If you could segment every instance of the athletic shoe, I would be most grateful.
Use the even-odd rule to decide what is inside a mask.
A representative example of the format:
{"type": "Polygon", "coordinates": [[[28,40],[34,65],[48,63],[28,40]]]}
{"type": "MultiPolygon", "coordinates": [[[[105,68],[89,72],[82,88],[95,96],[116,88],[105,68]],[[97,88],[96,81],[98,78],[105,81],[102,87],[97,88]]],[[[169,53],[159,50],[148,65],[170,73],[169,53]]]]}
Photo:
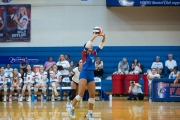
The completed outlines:
{"type": "Polygon", "coordinates": [[[74,119],[75,118],[74,111],[72,108],[68,108],[68,111],[71,118],[74,119]]]}
{"type": "Polygon", "coordinates": [[[67,102],[66,104],[66,108],[70,108],[71,106],[71,102],[67,102]]]}
{"type": "Polygon", "coordinates": [[[18,102],[20,102],[21,96],[18,97],[18,102]]]}
{"type": "Polygon", "coordinates": [[[22,102],[23,101],[23,97],[21,95],[19,101],[22,102]]]}
{"type": "Polygon", "coordinates": [[[37,102],[37,96],[34,96],[34,102],[37,102]]]}
{"type": "Polygon", "coordinates": [[[92,113],[89,113],[84,117],[89,118],[93,118],[92,115],[92,113]]]}
{"type": "Polygon", "coordinates": [[[8,101],[6,100],[6,96],[4,96],[4,102],[8,101]]]}
{"type": "Polygon", "coordinates": [[[59,95],[58,92],[55,92],[55,96],[58,96],[59,95]]]}
{"type": "Polygon", "coordinates": [[[44,96],[43,99],[44,102],[46,102],[46,96],[44,96]]]}
{"type": "Polygon", "coordinates": [[[51,97],[51,102],[55,102],[54,96],[51,97]]]}
{"type": "Polygon", "coordinates": [[[127,98],[127,100],[132,100],[132,98],[127,98]]]}
{"type": "Polygon", "coordinates": [[[31,97],[28,97],[28,98],[27,102],[31,102],[31,97]]]}
{"type": "Polygon", "coordinates": [[[12,96],[9,96],[9,102],[12,102],[12,96]]]}

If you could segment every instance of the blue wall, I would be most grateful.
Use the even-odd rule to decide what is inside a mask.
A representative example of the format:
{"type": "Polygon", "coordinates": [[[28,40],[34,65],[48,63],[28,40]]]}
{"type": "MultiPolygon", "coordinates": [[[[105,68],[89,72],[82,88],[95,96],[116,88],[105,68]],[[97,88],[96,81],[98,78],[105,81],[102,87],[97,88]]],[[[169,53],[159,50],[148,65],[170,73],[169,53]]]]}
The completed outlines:
{"type": "MultiPolygon", "coordinates": [[[[104,77],[106,77],[110,75],[114,72],[117,67],[119,61],[121,61],[122,57],[126,57],[131,67],[132,62],[134,58],[138,58],[140,63],[145,66],[145,71],[150,68],[152,63],[155,59],[155,56],[160,56],[163,63],[164,64],[168,54],[171,53],[174,55],[174,58],[177,62],[179,66],[180,60],[180,46],[122,46],[124,47],[118,46],[107,46],[103,48],[103,50],[97,55],[101,57],[104,63],[104,70],[105,72],[104,77]]],[[[72,60],[76,62],[80,59],[81,59],[81,52],[83,48],[81,47],[13,47],[7,48],[9,47],[2,47],[4,48],[0,48],[0,56],[32,56],[35,58],[40,60],[38,64],[43,64],[47,60],[48,56],[53,56],[54,59],[57,63],[58,59],[58,58],[61,53],[66,54],[70,54],[72,60]]],[[[11,67],[18,67],[19,69],[19,64],[12,64],[11,67]]],[[[6,65],[4,64],[0,64],[1,65],[6,65]]]]}

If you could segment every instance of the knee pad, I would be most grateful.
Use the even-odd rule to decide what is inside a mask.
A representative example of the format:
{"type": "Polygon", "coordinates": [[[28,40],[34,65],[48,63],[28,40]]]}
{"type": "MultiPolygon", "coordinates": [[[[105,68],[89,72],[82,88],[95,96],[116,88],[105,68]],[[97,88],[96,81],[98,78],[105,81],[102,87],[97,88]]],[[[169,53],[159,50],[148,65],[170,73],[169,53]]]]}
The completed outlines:
{"type": "Polygon", "coordinates": [[[95,98],[89,98],[88,101],[89,103],[94,104],[95,102],[95,98]]]}
{"type": "Polygon", "coordinates": [[[53,81],[52,86],[53,87],[57,86],[56,85],[53,81]]]}
{"type": "Polygon", "coordinates": [[[69,99],[72,100],[76,97],[76,91],[77,90],[73,89],[69,92],[69,99]]]}
{"type": "Polygon", "coordinates": [[[7,87],[5,87],[4,90],[4,92],[7,92],[7,87]]]}
{"type": "MultiPolygon", "coordinates": [[[[38,92],[38,88],[35,87],[34,90],[34,92],[38,92]]],[[[28,85],[28,87],[29,87],[29,86],[28,85]]]]}
{"type": "Polygon", "coordinates": [[[82,97],[78,95],[75,97],[77,101],[79,101],[83,98],[82,97]]]}
{"type": "Polygon", "coordinates": [[[9,87],[11,88],[9,89],[13,91],[15,89],[13,87],[9,87]]]}
{"type": "Polygon", "coordinates": [[[21,90],[25,91],[26,90],[26,86],[23,86],[23,89],[21,90]]]}
{"type": "Polygon", "coordinates": [[[27,86],[27,89],[30,90],[31,90],[30,86],[27,86]]]}
{"type": "Polygon", "coordinates": [[[42,90],[44,93],[46,91],[46,87],[43,87],[42,90]]]}

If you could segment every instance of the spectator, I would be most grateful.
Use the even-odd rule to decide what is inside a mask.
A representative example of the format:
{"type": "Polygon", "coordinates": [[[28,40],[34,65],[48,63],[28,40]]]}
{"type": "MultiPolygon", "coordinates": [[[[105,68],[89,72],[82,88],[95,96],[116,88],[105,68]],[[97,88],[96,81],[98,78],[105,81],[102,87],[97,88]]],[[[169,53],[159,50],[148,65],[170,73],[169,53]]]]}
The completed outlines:
{"type": "Polygon", "coordinates": [[[163,65],[161,61],[160,63],[160,57],[158,56],[156,56],[156,61],[152,63],[152,64],[151,68],[155,68],[157,72],[157,74],[161,74],[163,69],[163,65]]]}
{"type": "Polygon", "coordinates": [[[62,66],[63,68],[63,70],[59,70],[60,74],[61,72],[62,78],[64,77],[68,77],[69,75],[70,64],[69,63],[65,58],[63,54],[62,53],[59,57],[59,61],[55,64],[58,66],[62,66]]]}
{"type": "Polygon", "coordinates": [[[156,70],[157,69],[153,68],[152,67],[151,72],[150,71],[148,75],[147,78],[148,76],[149,88],[149,100],[151,100],[152,94],[152,80],[155,78],[160,78],[160,77],[159,73],[158,75],[156,70]]]}
{"type": "Polygon", "coordinates": [[[126,58],[124,57],[120,63],[119,61],[118,67],[118,71],[119,73],[128,74],[129,72],[129,65],[126,58]]]}
{"type": "Polygon", "coordinates": [[[102,78],[104,72],[103,69],[103,62],[100,57],[97,57],[95,64],[95,68],[94,75],[95,77],[99,77],[102,78]]]}
{"type": "Polygon", "coordinates": [[[6,64],[6,67],[5,72],[8,76],[9,78],[11,74],[12,74],[13,70],[14,69],[10,68],[10,64],[6,64]]]}
{"type": "Polygon", "coordinates": [[[176,79],[176,78],[180,72],[178,71],[178,67],[176,65],[173,70],[174,71],[169,74],[169,79],[176,79]]]}
{"type": "Polygon", "coordinates": [[[54,62],[52,56],[50,56],[49,58],[48,56],[48,61],[46,61],[44,65],[45,71],[47,71],[49,73],[52,69],[53,65],[57,64],[56,63],[55,60],[54,62]]]}
{"type": "Polygon", "coordinates": [[[138,74],[142,72],[141,67],[140,69],[140,64],[138,60],[139,59],[134,59],[132,66],[132,71],[129,73],[134,74],[138,74]]]}
{"type": "Polygon", "coordinates": [[[66,56],[65,54],[65,59],[70,63],[71,62],[70,57],[70,55],[68,53],[66,56]]]}
{"type": "Polygon", "coordinates": [[[135,81],[130,81],[130,85],[128,93],[128,98],[126,99],[131,100],[133,100],[131,99],[137,100],[137,97],[139,100],[143,100],[144,98],[144,94],[142,93],[141,86],[140,84],[133,82],[135,81]]]}
{"type": "Polygon", "coordinates": [[[69,72],[70,72],[77,66],[74,66],[74,62],[72,60],[70,63],[70,67],[69,72]]]}
{"type": "Polygon", "coordinates": [[[168,54],[168,60],[166,60],[165,65],[168,69],[169,70],[168,73],[172,72],[174,67],[178,65],[177,64],[175,60],[173,60],[173,55],[172,54],[168,54]]]}
{"type": "Polygon", "coordinates": [[[27,72],[26,66],[27,68],[27,63],[25,57],[22,57],[22,60],[20,65],[20,69],[24,70],[23,71],[23,74],[27,72]]]}

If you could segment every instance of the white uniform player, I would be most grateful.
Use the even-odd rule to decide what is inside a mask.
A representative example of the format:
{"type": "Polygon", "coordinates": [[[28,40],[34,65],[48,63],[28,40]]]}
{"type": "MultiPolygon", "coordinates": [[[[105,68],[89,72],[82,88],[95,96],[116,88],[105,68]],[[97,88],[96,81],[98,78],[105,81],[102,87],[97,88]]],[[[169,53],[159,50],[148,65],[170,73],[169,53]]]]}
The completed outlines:
{"type": "Polygon", "coordinates": [[[55,101],[54,98],[54,93],[57,97],[59,95],[57,91],[57,88],[60,87],[59,81],[60,82],[61,82],[61,78],[62,78],[61,74],[57,69],[57,65],[54,65],[53,67],[53,71],[50,71],[50,85],[52,88],[52,96],[51,101],[54,102],[55,101]]]}
{"type": "Polygon", "coordinates": [[[7,73],[4,72],[4,67],[1,67],[1,70],[0,74],[1,72],[0,77],[0,90],[4,89],[4,102],[6,102],[7,98],[6,100],[7,92],[7,85],[6,85],[8,80],[8,76],[7,73]]]}
{"type": "Polygon", "coordinates": [[[46,83],[48,79],[47,78],[47,73],[48,72],[44,71],[44,67],[42,66],[40,66],[40,71],[36,73],[36,79],[35,77],[36,83],[34,90],[35,94],[34,99],[34,101],[37,101],[37,97],[38,89],[41,88],[42,88],[43,94],[44,96],[43,101],[46,102],[46,85],[47,87],[46,83]]]}
{"type": "Polygon", "coordinates": [[[149,99],[151,102],[152,92],[152,80],[155,78],[160,78],[160,75],[155,72],[157,72],[155,68],[151,68],[153,69],[151,71],[148,75],[149,89],[149,99]]]}
{"type": "Polygon", "coordinates": [[[79,78],[80,72],[82,69],[82,60],[79,60],[76,68],[74,68],[70,74],[71,77],[73,75],[71,83],[71,91],[69,93],[69,99],[66,105],[67,108],[69,108],[71,104],[71,101],[75,98],[78,88],[79,78]]]}
{"type": "Polygon", "coordinates": [[[25,25],[22,27],[17,24],[18,31],[19,30],[26,30],[27,29],[28,21],[28,17],[29,16],[25,15],[21,17],[19,21],[20,23],[25,22],[25,25]]]}
{"type": "Polygon", "coordinates": [[[20,95],[21,97],[20,92],[20,91],[22,84],[21,74],[17,72],[19,71],[15,68],[16,69],[14,69],[12,74],[10,74],[11,82],[11,87],[10,88],[11,92],[10,90],[9,102],[12,102],[12,95],[14,91],[14,89],[16,89],[19,95],[18,101],[20,101],[20,95]]]}
{"type": "Polygon", "coordinates": [[[30,102],[31,100],[31,88],[33,85],[35,76],[34,72],[31,71],[31,66],[29,65],[27,65],[26,70],[27,68],[27,73],[24,73],[24,85],[22,91],[22,95],[20,101],[22,101],[25,90],[27,89],[28,91],[29,96],[27,102],[30,102]]]}

